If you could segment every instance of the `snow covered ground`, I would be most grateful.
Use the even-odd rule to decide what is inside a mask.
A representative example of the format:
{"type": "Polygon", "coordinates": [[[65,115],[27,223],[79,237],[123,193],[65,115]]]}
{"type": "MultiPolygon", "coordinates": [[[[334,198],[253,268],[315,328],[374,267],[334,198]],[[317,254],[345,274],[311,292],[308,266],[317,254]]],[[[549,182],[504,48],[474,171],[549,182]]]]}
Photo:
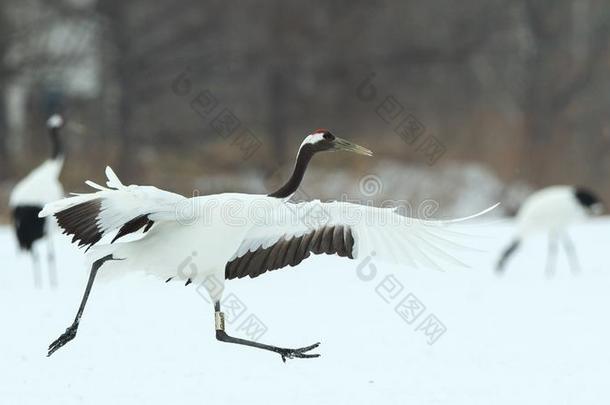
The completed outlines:
{"type": "Polygon", "coordinates": [[[255,279],[229,282],[225,295],[234,311],[227,330],[235,335],[255,334],[264,342],[287,346],[302,346],[321,341],[319,359],[282,362],[276,354],[215,342],[212,308],[193,285],[187,287],[137,275],[95,286],[76,339],[47,359],[46,348],[72,321],[88,275],[80,252],[69,245],[64,237],[56,236],[60,269],[59,289],[34,289],[28,257],[19,256],[9,228],[0,228],[0,404],[168,404],[339,404],[402,403],[425,404],[610,404],[610,328],[608,318],[610,306],[610,250],[610,219],[600,219],[573,229],[572,234],[579,249],[583,270],[579,276],[572,276],[562,254],[555,279],[544,277],[546,239],[531,240],[511,263],[505,278],[497,278],[491,269],[499,251],[508,242],[512,225],[509,221],[483,226],[475,245],[485,252],[467,256],[473,269],[443,272],[398,268],[373,261],[365,263],[318,256],[297,269],[278,271],[255,279]]]}

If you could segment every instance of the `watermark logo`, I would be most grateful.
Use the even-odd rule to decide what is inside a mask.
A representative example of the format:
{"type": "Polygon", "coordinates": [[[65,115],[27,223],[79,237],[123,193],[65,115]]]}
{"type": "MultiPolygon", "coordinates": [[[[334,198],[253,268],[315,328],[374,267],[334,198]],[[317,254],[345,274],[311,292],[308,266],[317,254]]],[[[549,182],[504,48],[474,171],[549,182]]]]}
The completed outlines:
{"type": "MultiPolygon", "coordinates": [[[[262,338],[268,329],[265,323],[257,316],[253,313],[249,312],[248,307],[244,301],[234,293],[230,293],[221,300],[221,308],[225,314],[225,322],[229,325],[236,325],[236,331],[245,335],[250,340],[257,341],[262,338]]],[[[196,287],[197,294],[208,304],[213,304],[211,297],[220,297],[224,289],[224,281],[219,279],[214,275],[207,275],[196,287]]],[[[176,269],[178,277],[182,279],[195,279],[198,274],[198,270],[194,261],[197,256],[197,252],[193,252],[180,263],[176,269]]]]}
{"type": "Polygon", "coordinates": [[[408,324],[412,324],[416,320],[425,312],[426,307],[413,293],[409,293],[397,304],[395,308],[395,312],[408,324]]]}
{"type": "MultiPolygon", "coordinates": [[[[224,196],[198,199],[199,193],[196,189],[191,198],[181,200],[173,207],[175,219],[178,224],[188,226],[196,223],[202,226],[208,226],[219,222],[227,226],[242,227],[251,225],[260,226],[290,226],[298,228],[303,226],[312,231],[337,223],[347,226],[356,226],[360,225],[380,227],[387,226],[408,226],[416,223],[432,227],[444,226],[443,221],[429,221],[438,213],[440,205],[436,200],[424,200],[415,206],[406,200],[398,200],[386,199],[377,204],[375,196],[382,192],[384,186],[380,178],[374,175],[367,175],[360,180],[360,192],[365,198],[350,198],[347,194],[343,194],[339,201],[323,202],[317,200],[297,202],[283,201],[263,198],[251,200],[224,196]]],[[[299,192],[298,196],[307,198],[306,194],[299,192]]]]}
{"type": "Polygon", "coordinates": [[[393,131],[408,145],[416,148],[416,151],[422,155],[430,166],[434,165],[437,161],[441,159],[446,152],[446,148],[439,139],[431,135],[426,135],[426,127],[417,119],[413,113],[409,112],[399,100],[392,94],[388,94],[379,101],[378,98],[379,92],[376,85],[373,83],[376,76],[376,72],[371,72],[360,82],[356,88],[356,96],[362,103],[375,103],[374,112],[381,119],[384,124],[392,126],[393,131]]]}
{"type": "Polygon", "coordinates": [[[234,324],[243,315],[247,312],[247,307],[244,302],[239,299],[233,292],[228,295],[221,302],[222,308],[225,314],[225,319],[228,324],[234,324]]]}
{"type": "Polygon", "coordinates": [[[175,207],[175,216],[176,222],[180,225],[187,226],[191,225],[197,221],[200,216],[196,204],[195,198],[199,196],[200,194],[199,190],[195,189],[192,194],[192,198],[181,200],[175,207]]]}
{"type": "Polygon", "coordinates": [[[366,197],[372,197],[381,194],[383,191],[383,183],[380,177],[370,174],[361,178],[359,184],[360,193],[366,197]]]}
{"type": "Polygon", "coordinates": [[[434,315],[430,313],[425,319],[415,330],[423,332],[427,339],[427,343],[430,345],[434,344],[444,335],[447,330],[446,326],[434,315]]]}
{"type": "Polygon", "coordinates": [[[250,314],[237,328],[237,332],[243,333],[247,338],[251,340],[256,341],[260,340],[265,334],[268,330],[267,326],[254,314],[250,314]]]}
{"type": "MultiPolygon", "coordinates": [[[[400,319],[410,326],[414,324],[426,311],[426,305],[411,292],[403,294],[406,290],[405,286],[398,278],[395,274],[387,274],[375,285],[374,290],[377,296],[385,303],[393,306],[394,311],[400,319]]],[[[444,335],[447,330],[446,326],[434,314],[430,314],[412,330],[422,333],[425,337],[428,344],[433,345],[444,335]]],[[[373,260],[377,253],[373,251],[360,262],[356,267],[356,274],[359,279],[368,283],[380,278],[378,275],[379,271],[373,260]]]]}
{"type": "Polygon", "coordinates": [[[231,141],[230,145],[237,148],[239,150],[243,160],[247,161],[259,150],[262,145],[262,141],[256,136],[252,130],[245,126],[242,122],[232,110],[226,106],[222,106],[217,97],[208,88],[200,89],[196,89],[193,80],[191,68],[187,68],[175,77],[172,81],[170,86],[173,93],[180,98],[186,99],[191,110],[208,123],[210,127],[220,138],[231,141]]]}

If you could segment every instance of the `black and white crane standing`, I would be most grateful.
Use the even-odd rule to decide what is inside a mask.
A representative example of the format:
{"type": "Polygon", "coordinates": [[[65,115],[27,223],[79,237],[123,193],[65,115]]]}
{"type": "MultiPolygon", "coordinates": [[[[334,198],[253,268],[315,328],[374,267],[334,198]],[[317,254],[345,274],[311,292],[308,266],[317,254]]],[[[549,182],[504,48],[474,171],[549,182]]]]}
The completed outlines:
{"type": "Polygon", "coordinates": [[[45,204],[63,198],[64,194],[59,178],[64,163],[64,153],[60,131],[64,123],[63,119],[59,114],[54,114],[46,121],[52,146],[52,156],[32,171],[14,187],[11,193],[9,204],[12,214],[16,236],[21,249],[30,253],[33,265],[34,282],[37,288],[43,285],[38,257],[34,244],[38,241],[46,237],[47,241],[48,270],[49,284],[54,288],[57,284],[57,272],[52,239],[50,235],[51,229],[54,223],[38,215],[45,204]]]}
{"type": "Polygon", "coordinates": [[[591,215],[601,215],[604,210],[603,204],[596,194],[586,188],[570,186],[554,186],[540,190],[532,195],[524,202],[517,215],[517,221],[518,231],[513,240],[500,257],[496,269],[498,273],[503,273],[509,259],[518,249],[526,238],[537,233],[548,233],[548,250],[546,272],[549,276],[554,274],[559,244],[561,240],[567,254],[572,272],[577,273],[580,268],[579,262],[574,245],[567,232],[569,226],[586,218],[591,215]]]}
{"type": "Polygon", "coordinates": [[[97,192],[74,196],[46,205],[40,216],[55,215],[61,228],[82,246],[94,247],[90,251],[91,269],[85,292],[73,323],[48,349],[49,356],[74,338],[93,284],[99,270],[107,276],[130,271],[142,271],[165,280],[175,278],[205,286],[214,304],[216,337],[219,341],[249,346],[277,353],[283,358],[312,358],[320,355],[310,353],[319,343],[297,349],[283,348],[234,337],[227,334],[220,302],[223,292],[225,279],[256,277],[266,272],[298,264],[312,254],[332,254],[353,259],[375,252],[376,257],[400,263],[422,264],[439,269],[439,262],[461,264],[442,248],[455,249],[455,243],[443,239],[446,228],[399,215],[392,208],[378,208],[342,202],[325,203],[314,201],[296,204],[286,201],[298,188],[311,158],[318,152],[343,150],[371,156],[369,150],[337,137],[326,130],[318,130],[305,138],[299,149],[292,175],[285,185],[268,195],[255,195],[227,193],[189,198],[149,186],[123,185],[110,168],[106,168],[107,188],[88,181],[97,192]],[[135,233],[141,238],[127,242],[114,243],[118,238],[135,233]],[[178,265],[187,257],[191,260],[188,273],[178,265]],[[211,277],[216,280],[212,283],[203,283],[211,277]],[[109,244],[97,243],[107,239],[109,244]]]}

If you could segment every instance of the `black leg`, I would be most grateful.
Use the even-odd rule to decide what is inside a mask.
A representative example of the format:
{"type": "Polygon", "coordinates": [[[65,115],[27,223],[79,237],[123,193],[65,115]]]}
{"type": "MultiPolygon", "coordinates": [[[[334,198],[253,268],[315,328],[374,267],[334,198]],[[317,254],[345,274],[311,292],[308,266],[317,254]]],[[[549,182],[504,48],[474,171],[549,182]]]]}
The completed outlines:
{"type": "Polygon", "coordinates": [[[502,255],[496,267],[496,271],[499,273],[502,273],[508,260],[516,251],[519,247],[521,243],[519,239],[515,239],[505,250],[502,255]]]}
{"type": "Polygon", "coordinates": [[[57,288],[58,283],[57,272],[53,242],[51,234],[46,236],[48,245],[47,244],[48,265],[49,283],[52,288],[57,288]]]}
{"type": "Polygon", "coordinates": [[[243,345],[274,352],[279,354],[284,362],[288,359],[297,358],[315,358],[321,356],[318,354],[309,354],[308,352],[318,347],[320,344],[319,342],[309,346],[296,349],[282,348],[264,344],[249,340],[232,337],[227,334],[224,329],[224,314],[221,312],[219,300],[215,304],[216,339],[223,342],[243,345]]]}
{"type": "Polygon", "coordinates": [[[40,263],[37,252],[36,251],[34,246],[32,246],[31,250],[32,266],[34,282],[35,288],[41,288],[42,286],[42,279],[40,263]]]}
{"type": "Polygon", "coordinates": [[[92,265],[88,282],[79,308],[74,321],[71,326],[67,328],[65,332],[50,345],[48,349],[48,353],[47,357],[51,356],[54,352],[75,338],[79,324],[82,315],[91,290],[95,278],[98,271],[105,262],[113,259],[112,255],[108,255],[95,261],[92,265]]]}
{"type": "Polygon", "coordinates": [[[580,274],[580,266],[577,253],[574,245],[571,239],[567,233],[564,233],[562,238],[565,250],[570,263],[570,267],[573,274],[580,274]]]}
{"type": "Polygon", "coordinates": [[[549,236],[548,255],[547,259],[546,274],[548,277],[552,277],[555,273],[556,261],[558,249],[558,239],[556,233],[550,233],[549,236]]]}

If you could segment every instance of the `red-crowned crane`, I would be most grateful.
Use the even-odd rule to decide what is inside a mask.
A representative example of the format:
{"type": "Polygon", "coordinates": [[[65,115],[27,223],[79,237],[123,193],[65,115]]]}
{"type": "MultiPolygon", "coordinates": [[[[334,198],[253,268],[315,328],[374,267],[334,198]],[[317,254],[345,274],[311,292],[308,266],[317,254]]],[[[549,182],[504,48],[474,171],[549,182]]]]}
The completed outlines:
{"type": "Polygon", "coordinates": [[[45,204],[62,198],[64,194],[59,178],[64,163],[64,153],[60,134],[60,130],[64,123],[63,118],[56,113],[47,120],[47,126],[52,146],[52,156],[32,171],[14,187],[10,196],[9,204],[11,211],[17,240],[21,249],[30,253],[33,264],[34,283],[36,287],[40,287],[42,283],[38,256],[34,247],[34,243],[46,237],[47,241],[48,269],[49,284],[54,288],[57,284],[57,276],[52,239],[50,233],[53,222],[38,216],[45,204]]]}
{"type": "Polygon", "coordinates": [[[402,216],[391,208],[378,208],[342,202],[325,203],[314,201],[296,204],[286,201],[298,188],[311,158],[318,152],[343,150],[371,156],[369,150],[339,138],[326,130],[318,130],[305,138],[298,152],[293,172],[286,184],[268,195],[229,193],[188,198],[150,186],[123,185],[110,168],[106,168],[107,188],[87,181],[97,192],[74,196],[46,205],[40,216],[55,216],[61,228],[83,246],[93,247],[90,252],[91,270],[85,292],[73,323],[48,349],[49,356],[74,338],[97,273],[141,271],[158,276],[163,280],[175,278],[205,286],[214,304],[216,337],[219,341],[254,347],[279,354],[284,361],[288,358],[312,358],[320,355],[311,353],[320,343],[295,349],[274,346],[231,336],[226,332],[221,303],[225,279],[257,277],[266,272],[299,264],[311,254],[331,254],[352,259],[363,258],[374,250],[376,257],[400,263],[422,264],[434,268],[440,268],[439,263],[461,264],[442,248],[456,249],[455,242],[444,239],[448,230],[444,227],[402,216]],[[137,240],[114,243],[117,239],[142,230],[143,234],[137,240]],[[181,271],[178,265],[190,256],[190,272],[181,271]],[[205,253],[192,255],[201,248],[205,253]],[[217,283],[205,283],[212,277],[217,283]],[[99,243],[104,239],[111,244],[99,243]]]}
{"type": "Polygon", "coordinates": [[[549,242],[547,259],[546,272],[550,277],[554,272],[559,241],[562,241],[573,272],[577,272],[580,266],[574,245],[567,232],[568,227],[574,223],[582,220],[591,215],[601,215],[604,210],[603,204],[596,194],[586,188],[570,186],[553,186],[540,190],[533,194],[524,202],[517,215],[517,221],[518,229],[517,234],[502,254],[497,264],[496,269],[498,273],[503,273],[509,259],[518,249],[524,239],[536,233],[547,233],[549,242]]]}

